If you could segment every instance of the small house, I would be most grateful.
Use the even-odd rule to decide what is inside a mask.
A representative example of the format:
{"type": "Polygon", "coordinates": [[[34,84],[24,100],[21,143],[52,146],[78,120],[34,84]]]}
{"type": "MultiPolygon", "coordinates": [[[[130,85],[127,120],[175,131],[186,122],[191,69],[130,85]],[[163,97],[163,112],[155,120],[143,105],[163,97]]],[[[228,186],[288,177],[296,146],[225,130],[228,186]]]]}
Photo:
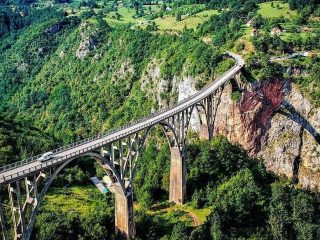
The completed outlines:
{"type": "Polygon", "coordinates": [[[251,37],[258,37],[259,33],[259,30],[256,28],[255,28],[251,31],[251,35],[250,33],[251,37]]]}
{"type": "Polygon", "coordinates": [[[273,29],[272,27],[271,34],[273,36],[280,36],[283,31],[283,29],[279,24],[277,27],[276,25],[273,29]]]}
{"type": "Polygon", "coordinates": [[[246,25],[248,26],[246,27],[252,27],[254,23],[254,19],[252,17],[252,19],[248,21],[246,25]]]}

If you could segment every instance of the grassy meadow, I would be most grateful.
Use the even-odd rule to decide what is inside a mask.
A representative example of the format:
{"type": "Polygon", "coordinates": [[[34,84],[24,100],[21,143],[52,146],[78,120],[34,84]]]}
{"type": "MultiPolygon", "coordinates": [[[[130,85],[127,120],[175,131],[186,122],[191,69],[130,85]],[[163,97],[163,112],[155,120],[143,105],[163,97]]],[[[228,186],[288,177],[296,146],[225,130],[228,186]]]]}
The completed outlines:
{"type": "Polygon", "coordinates": [[[267,2],[259,4],[260,10],[259,8],[258,13],[262,15],[262,17],[267,18],[276,18],[281,17],[290,18],[296,15],[297,13],[294,11],[290,10],[289,5],[288,3],[284,3],[277,1],[273,1],[273,8],[272,6],[272,2],[267,2]]]}

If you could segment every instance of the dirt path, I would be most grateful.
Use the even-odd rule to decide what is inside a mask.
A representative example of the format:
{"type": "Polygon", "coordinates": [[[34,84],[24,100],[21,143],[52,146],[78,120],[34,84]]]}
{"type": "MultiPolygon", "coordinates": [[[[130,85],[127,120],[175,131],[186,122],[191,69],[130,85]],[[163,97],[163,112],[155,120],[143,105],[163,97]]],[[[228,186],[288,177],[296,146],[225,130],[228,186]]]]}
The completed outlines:
{"type": "MultiPolygon", "coordinates": [[[[194,227],[200,226],[202,224],[200,220],[196,214],[190,210],[182,206],[178,206],[176,205],[172,207],[166,207],[159,210],[162,211],[169,212],[171,210],[177,209],[183,211],[189,215],[192,219],[193,222],[192,225],[194,227]]],[[[139,204],[135,202],[134,205],[134,209],[138,209],[140,208],[139,204]]]]}
{"type": "Polygon", "coordinates": [[[201,225],[201,223],[199,219],[193,212],[189,211],[188,212],[188,213],[193,220],[193,226],[196,227],[200,225],[201,225]]]}

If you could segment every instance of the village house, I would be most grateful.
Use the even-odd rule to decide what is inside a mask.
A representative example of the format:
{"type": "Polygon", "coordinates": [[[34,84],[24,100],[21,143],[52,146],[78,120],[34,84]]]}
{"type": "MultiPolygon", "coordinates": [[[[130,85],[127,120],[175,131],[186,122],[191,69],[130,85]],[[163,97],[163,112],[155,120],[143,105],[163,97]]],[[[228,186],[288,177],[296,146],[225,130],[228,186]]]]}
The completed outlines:
{"type": "Polygon", "coordinates": [[[250,33],[251,37],[258,37],[259,33],[259,30],[256,28],[255,28],[251,31],[251,35],[250,33]]]}
{"type": "Polygon", "coordinates": [[[246,27],[252,27],[254,23],[254,19],[252,17],[252,19],[248,21],[246,25],[248,26],[246,27]]]}
{"type": "Polygon", "coordinates": [[[282,27],[279,25],[277,27],[276,25],[273,29],[272,27],[271,34],[273,36],[280,36],[283,31],[284,31],[282,27]]]}

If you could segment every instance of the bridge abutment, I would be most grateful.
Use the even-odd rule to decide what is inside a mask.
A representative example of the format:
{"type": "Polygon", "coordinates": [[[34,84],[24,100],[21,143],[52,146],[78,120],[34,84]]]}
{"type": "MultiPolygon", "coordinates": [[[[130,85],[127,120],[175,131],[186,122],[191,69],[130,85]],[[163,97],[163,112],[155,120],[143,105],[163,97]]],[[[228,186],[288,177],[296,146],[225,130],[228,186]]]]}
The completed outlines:
{"type": "Polygon", "coordinates": [[[133,239],[135,236],[135,225],[134,221],[133,202],[133,196],[131,192],[128,196],[125,196],[121,193],[115,192],[115,227],[116,233],[117,233],[124,236],[128,239],[133,239]]]}
{"type": "Polygon", "coordinates": [[[169,198],[169,202],[173,202],[177,204],[184,204],[186,196],[186,174],[184,158],[182,158],[180,151],[178,147],[172,147],[171,150],[171,154],[170,175],[170,181],[169,198]]]}

